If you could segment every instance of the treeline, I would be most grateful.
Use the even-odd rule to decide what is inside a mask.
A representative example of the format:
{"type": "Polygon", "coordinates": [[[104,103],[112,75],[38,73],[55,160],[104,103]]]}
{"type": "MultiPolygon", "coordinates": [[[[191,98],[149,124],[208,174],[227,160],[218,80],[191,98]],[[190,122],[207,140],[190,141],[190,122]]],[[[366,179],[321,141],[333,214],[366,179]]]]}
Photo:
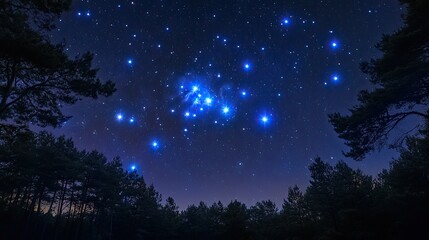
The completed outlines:
{"type": "Polygon", "coordinates": [[[408,139],[407,149],[402,151],[400,158],[392,162],[390,169],[383,171],[376,179],[339,162],[332,166],[318,158],[308,167],[312,177],[308,188],[302,191],[296,186],[290,188],[282,206],[278,208],[272,201],[262,201],[250,207],[236,200],[224,205],[219,202],[209,206],[202,202],[196,206],[192,205],[180,213],[172,198],[168,198],[163,202],[159,193],[135,172],[123,170],[119,157],[109,161],[99,152],[78,151],[70,139],[55,137],[49,133],[9,132],[0,144],[0,239],[410,239],[418,236],[421,240],[429,236],[427,229],[429,222],[429,133],[424,129],[421,136],[408,139]]]}

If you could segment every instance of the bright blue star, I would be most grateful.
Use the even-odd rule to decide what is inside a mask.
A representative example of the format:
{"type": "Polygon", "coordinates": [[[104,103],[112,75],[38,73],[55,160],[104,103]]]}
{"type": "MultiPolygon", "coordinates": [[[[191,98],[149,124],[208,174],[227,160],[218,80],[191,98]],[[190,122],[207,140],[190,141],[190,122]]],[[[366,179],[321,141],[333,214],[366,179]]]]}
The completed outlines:
{"type": "Polygon", "coordinates": [[[77,15],[80,16],[83,14],[80,12],[78,12],[77,15]]]}
{"type": "Polygon", "coordinates": [[[189,112],[185,112],[184,116],[185,114],[185,117],[189,117],[190,115],[190,113],[189,112]]]}
{"type": "Polygon", "coordinates": [[[133,60],[132,59],[128,59],[127,61],[128,65],[132,65],[133,64],[133,60]]]}
{"type": "Polygon", "coordinates": [[[192,89],[193,93],[194,92],[198,91],[198,86],[193,86],[192,89]]]}
{"type": "Polygon", "coordinates": [[[122,117],[124,116],[120,113],[116,115],[116,119],[119,121],[122,121],[124,117],[122,117]]]}
{"type": "Polygon", "coordinates": [[[331,41],[331,48],[335,49],[338,48],[339,44],[337,41],[333,41],[332,43],[331,41]]]}
{"type": "Polygon", "coordinates": [[[137,169],[136,165],[133,165],[129,168],[133,171],[135,171],[137,169]]]}
{"type": "Polygon", "coordinates": [[[250,71],[252,69],[252,65],[249,65],[251,64],[247,62],[243,64],[243,67],[244,71],[250,71]]]}
{"type": "Polygon", "coordinates": [[[265,114],[266,115],[262,115],[260,118],[260,123],[264,125],[264,126],[268,124],[269,124],[270,120],[271,120],[269,116],[265,114]]]}
{"type": "Polygon", "coordinates": [[[134,123],[135,121],[134,117],[131,117],[129,120],[130,123],[134,123]]]}
{"type": "Polygon", "coordinates": [[[154,140],[153,142],[152,140],[151,147],[156,150],[157,149],[161,146],[160,145],[158,141],[154,140]]]}
{"type": "Polygon", "coordinates": [[[205,100],[206,105],[210,105],[209,106],[212,104],[213,100],[211,98],[207,97],[205,100]]]}
{"type": "Polygon", "coordinates": [[[230,111],[229,107],[225,106],[222,108],[222,112],[225,114],[228,114],[230,111]]]}
{"type": "Polygon", "coordinates": [[[261,119],[261,120],[263,123],[267,123],[268,122],[268,118],[265,116],[264,115],[261,119]]]}
{"type": "Polygon", "coordinates": [[[290,19],[286,18],[284,20],[283,18],[281,25],[289,25],[290,21],[290,19]]]}
{"type": "Polygon", "coordinates": [[[242,91],[241,94],[242,96],[246,96],[247,94],[247,92],[246,91],[242,91]]]}
{"type": "Polygon", "coordinates": [[[90,16],[90,12],[88,12],[87,11],[86,16],[90,16]]]}
{"type": "Polygon", "coordinates": [[[339,75],[336,75],[336,74],[332,76],[332,80],[335,82],[338,82],[340,79],[339,75]]]}

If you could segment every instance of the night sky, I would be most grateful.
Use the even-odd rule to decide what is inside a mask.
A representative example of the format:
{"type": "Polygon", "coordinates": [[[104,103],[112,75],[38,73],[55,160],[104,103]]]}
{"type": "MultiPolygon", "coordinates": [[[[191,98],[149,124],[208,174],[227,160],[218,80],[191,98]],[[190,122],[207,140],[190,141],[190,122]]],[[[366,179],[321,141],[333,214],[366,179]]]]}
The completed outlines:
{"type": "Polygon", "coordinates": [[[120,156],[126,169],[143,175],[147,183],[153,183],[163,197],[172,196],[182,209],[193,203],[204,201],[209,204],[219,200],[225,203],[235,199],[251,205],[259,201],[269,199],[281,204],[287,193],[287,188],[295,183],[304,188],[309,182],[308,166],[317,155],[332,164],[342,159],[352,166],[361,168],[365,173],[374,174],[387,167],[394,154],[388,151],[371,155],[360,163],[343,157],[342,151],[347,150],[328,122],[327,114],[338,111],[344,113],[355,104],[358,91],[370,86],[368,79],[359,71],[359,63],[381,54],[373,47],[384,33],[390,33],[401,26],[400,14],[404,11],[394,0],[356,0],[234,1],[230,0],[146,1],[89,1],[75,1],[71,11],[63,15],[52,37],[56,42],[64,40],[70,57],[88,51],[95,53],[94,67],[100,68],[99,78],[116,82],[118,91],[112,97],[82,101],[63,110],[74,117],[55,132],[72,138],[80,149],[98,150],[110,158],[120,156]]]}

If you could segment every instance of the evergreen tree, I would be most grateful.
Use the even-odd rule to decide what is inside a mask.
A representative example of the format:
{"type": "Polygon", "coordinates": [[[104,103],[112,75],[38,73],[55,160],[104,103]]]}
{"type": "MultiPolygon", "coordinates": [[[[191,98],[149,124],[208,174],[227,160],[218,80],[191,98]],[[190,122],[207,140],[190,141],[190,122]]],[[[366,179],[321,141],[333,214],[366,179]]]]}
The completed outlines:
{"type": "Polygon", "coordinates": [[[279,219],[278,210],[274,202],[269,200],[267,201],[258,202],[248,210],[250,218],[249,221],[249,231],[251,236],[256,239],[278,239],[279,227],[280,229],[279,223],[279,219]]]}
{"type": "Polygon", "coordinates": [[[317,158],[309,167],[311,174],[310,184],[305,193],[305,198],[308,202],[312,217],[317,220],[317,224],[327,236],[336,237],[350,235],[355,235],[362,231],[362,227],[366,227],[365,220],[368,212],[367,208],[371,206],[370,198],[373,188],[373,182],[370,176],[363,175],[361,171],[352,169],[343,162],[339,162],[333,167],[317,158]],[[354,226],[355,222],[359,223],[354,226]]]}
{"type": "Polygon", "coordinates": [[[110,81],[103,83],[97,77],[97,69],[92,68],[93,54],[87,53],[72,59],[65,53],[64,44],[53,44],[46,34],[54,28],[55,22],[62,12],[68,9],[71,1],[9,0],[0,0],[0,127],[12,123],[19,125],[34,124],[41,126],[59,126],[70,118],[62,113],[61,106],[69,104],[73,104],[85,97],[97,98],[99,96],[110,96],[115,90],[115,85],[110,81]]]}
{"type": "Polygon", "coordinates": [[[228,204],[223,215],[224,231],[224,235],[223,239],[232,239],[237,240],[244,239],[248,239],[248,226],[249,216],[245,205],[235,200],[228,204]]]}
{"type": "Polygon", "coordinates": [[[391,162],[390,169],[383,171],[380,175],[380,187],[381,196],[378,200],[383,206],[380,207],[382,211],[380,215],[392,226],[396,227],[387,230],[389,234],[397,238],[425,238],[429,237],[426,227],[429,223],[427,216],[429,215],[429,129],[427,124],[421,132],[421,137],[409,137],[407,140],[407,148],[402,150],[399,158],[391,162]]]}
{"type": "MultiPolygon", "coordinates": [[[[428,107],[429,99],[429,14],[429,2],[425,0],[400,0],[401,3],[406,5],[407,11],[404,17],[404,26],[391,35],[384,35],[377,47],[383,54],[381,58],[362,63],[362,71],[369,75],[374,86],[373,90],[364,90],[358,95],[359,104],[351,109],[351,114],[347,116],[336,113],[330,115],[330,120],[339,136],[345,140],[350,149],[345,155],[361,161],[367,153],[386,143],[390,133],[402,122],[409,117],[415,116],[425,120],[429,119],[428,107]]],[[[417,121],[416,126],[411,128],[410,131],[419,126],[417,121]]]]}

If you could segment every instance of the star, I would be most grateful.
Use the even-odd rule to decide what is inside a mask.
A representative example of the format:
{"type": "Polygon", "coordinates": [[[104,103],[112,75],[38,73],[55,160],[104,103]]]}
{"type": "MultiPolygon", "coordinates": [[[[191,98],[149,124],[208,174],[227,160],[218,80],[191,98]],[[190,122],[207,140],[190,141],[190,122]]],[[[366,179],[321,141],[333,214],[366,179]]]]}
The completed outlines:
{"type": "Polygon", "coordinates": [[[335,74],[334,75],[333,74],[331,78],[333,82],[338,82],[340,79],[339,75],[335,74]]]}
{"type": "Polygon", "coordinates": [[[282,26],[285,25],[289,25],[290,21],[290,19],[288,18],[286,18],[282,20],[281,24],[282,26]]]}
{"type": "Polygon", "coordinates": [[[160,146],[159,147],[159,142],[157,140],[153,140],[151,144],[152,149],[157,150],[160,146]]]}
{"type": "Polygon", "coordinates": [[[229,107],[225,106],[222,108],[222,112],[225,114],[229,113],[230,110],[229,107]]]}
{"type": "Polygon", "coordinates": [[[207,105],[211,105],[213,100],[211,98],[207,97],[205,100],[205,102],[207,105]]]}
{"type": "Polygon", "coordinates": [[[116,115],[116,119],[119,121],[122,121],[123,119],[123,115],[120,113],[116,115]]]}
{"type": "Polygon", "coordinates": [[[337,41],[332,41],[330,45],[332,49],[334,49],[338,48],[339,44],[337,41]]]}
{"type": "Polygon", "coordinates": [[[271,120],[269,115],[265,114],[261,116],[259,120],[262,125],[265,126],[270,123],[271,120]]]}
{"type": "Polygon", "coordinates": [[[264,115],[261,119],[263,123],[264,123],[268,122],[268,118],[265,116],[264,115]]]}

